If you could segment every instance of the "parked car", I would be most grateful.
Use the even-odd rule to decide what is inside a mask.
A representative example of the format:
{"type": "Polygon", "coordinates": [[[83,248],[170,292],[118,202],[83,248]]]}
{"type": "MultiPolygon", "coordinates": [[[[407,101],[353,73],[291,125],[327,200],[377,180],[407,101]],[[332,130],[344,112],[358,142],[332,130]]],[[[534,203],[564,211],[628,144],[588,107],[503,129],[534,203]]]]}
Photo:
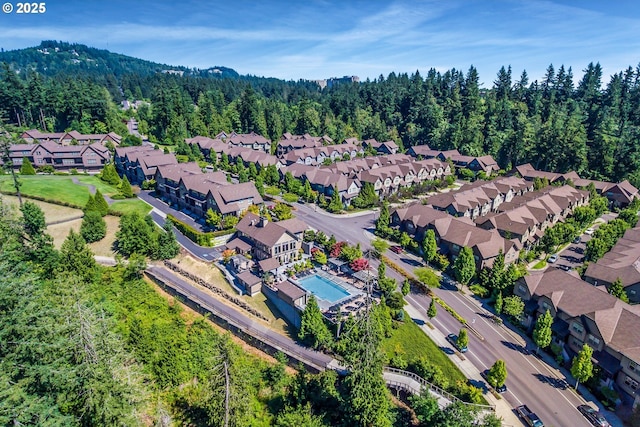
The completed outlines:
{"type": "Polygon", "coordinates": [[[577,408],[587,419],[591,424],[597,427],[610,427],[609,423],[600,412],[590,406],[585,404],[586,405],[579,405],[577,408]]]}
{"type": "MultiPolygon", "coordinates": [[[[487,369],[483,371],[482,370],[481,375],[490,386],[491,384],[488,379],[489,371],[489,369],[487,369]]],[[[506,384],[504,384],[498,387],[495,387],[496,392],[501,393],[503,393],[507,391],[507,387],[506,384]]]]}
{"type": "Polygon", "coordinates": [[[390,250],[397,254],[399,254],[403,252],[403,248],[401,246],[397,246],[391,246],[390,250]]]}
{"type": "Polygon", "coordinates": [[[566,265],[560,265],[559,268],[565,271],[570,271],[571,269],[571,267],[566,265]]]}
{"type": "Polygon", "coordinates": [[[525,405],[521,405],[516,408],[517,414],[531,427],[544,427],[544,425],[538,416],[533,412],[525,405]]]}
{"type": "Polygon", "coordinates": [[[550,263],[555,263],[558,259],[558,255],[556,254],[551,255],[548,259],[549,264],[550,263]]]}
{"type": "Polygon", "coordinates": [[[585,234],[590,235],[592,235],[593,234],[595,230],[592,228],[590,227],[585,230],[585,234]]]}
{"type": "Polygon", "coordinates": [[[464,353],[468,351],[468,347],[465,346],[461,348],[457,346],[457,339],[458,337],[454,334],[451,334],[447,335],[447,341],[456,348],[459,352],[464,353]]]}
{"type": "Polygon", "coordinates": [[[574,238],[573,243],[576,244],[580,243],[581,242],[581,238],[582,237],[578,236],[574,238]]]}

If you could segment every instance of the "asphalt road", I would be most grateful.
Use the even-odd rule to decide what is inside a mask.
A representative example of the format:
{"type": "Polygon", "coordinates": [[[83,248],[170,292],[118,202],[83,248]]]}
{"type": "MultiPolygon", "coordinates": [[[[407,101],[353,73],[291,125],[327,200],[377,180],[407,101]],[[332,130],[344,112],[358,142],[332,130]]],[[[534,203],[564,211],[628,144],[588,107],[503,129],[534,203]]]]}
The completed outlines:
{"type": "MultiPolygon", "coordinates": [[[[486,388],[486,384],[479,374],[479,372],[490,367],[498,359],[505,360],[509,374],[506,382],[508,390],[503,396],[514,407],[525,403],[538,414],[547,427],[586,427],[590,425],[575,408],[585,402],[570,390],[557,387],[556,382],[560,373],[531,354],[525,354],[522,343],[530,349],[536,349],[531,340],[521,337],[515,333],[508,333],[504,326],[498,326],[491,321],[491,313],[478,306],[476,302],[469,297],[462,295],[452,286],[446,285],[434,292],[469,322],[482,338],[470,333],[469,351],[465,355],[479,371],[477,377],[470,379],[477,387],[486,388]]],[[[376,212],[364,216],[339,218],[315,211],[307,205],[298,205],[296,215],[312,227],[329,235],[334,234],[338,240],[348,241],[352,244],[360,243],[363,249],[369,248],[371,235],[366,230],[372,231],[376,212]]],[[[458,333],[461,327],[460,323],[441,308],[432,323],[445,335],[449,333],[458,333]]],[[[396,254],[388,250],[386,256],[409,271],[422,264],[420,260],[407,253],[396,254]]],[[[407,302],[416,309],[426,311],[429,305],[429,299],[425,294],[412,292],[407,298],[407,302]]],[[[392,269],[387,269],[387,274],[392,277],[400,278],[392,269]]],[[[451,347],[444,347],[443,352],[452,353],[451,347]]]]}

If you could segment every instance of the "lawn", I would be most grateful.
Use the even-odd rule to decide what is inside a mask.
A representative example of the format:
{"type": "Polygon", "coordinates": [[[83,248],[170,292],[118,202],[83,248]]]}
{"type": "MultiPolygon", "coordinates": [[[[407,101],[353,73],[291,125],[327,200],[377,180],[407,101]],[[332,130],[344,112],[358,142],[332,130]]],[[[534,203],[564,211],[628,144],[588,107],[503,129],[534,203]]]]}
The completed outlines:
{"type": "Polygon", "coordinates": [[[382,347],[389,358],[393,357],[397,348],[401,348],[404,352],[404,358],[409,363],[422,357],[426,357],[430,363],[439,367],[442,371],[445,377],[448,378],[450,384],[455,384],[459,381],[466,382],[467,378],[462,373],[449,358],[420,328],[408,315],[405,315],[405,320],[398,328],[393,330],[393,335],[383,341],[382,347]]]}
{"type": "MultiPolygon", "coordinates": [[[[37,176],[20,176],[21,187],[20,188],[22,194],[26,196],[33,196],[78,206],[85,206],[90,194],[86,186],[74,184],[69,176],[35,175],[37,176]]],[[[5,192],[15,192],[12,179],[10,175],[0,176],[0,191],[5,192]]]]}
{"type": "Polygon", "coordinates": [[[546,267],[547,265],[547,261],[543,259],[536,263],[532,268],[535,269],[542,269],[546,267]]]}
{"type": "Polygon", "coordinates": [[[135,198],[133,199],[123,200],[119,200],[110,205],[110,209],[114,211],[123,213],[124,214],[132,212],[139,212],[143,216],[148,214],[152,208],[150,205],[139,199],[135,198]]]}
{"type": "Polygon", "coordinates": [[[81,183],[94,186],[104,195],[112,196],[119,193],[119,191],[116,187],[106,183],[95,176],[82,175],[82,176],[75,176],[81,183]]]}

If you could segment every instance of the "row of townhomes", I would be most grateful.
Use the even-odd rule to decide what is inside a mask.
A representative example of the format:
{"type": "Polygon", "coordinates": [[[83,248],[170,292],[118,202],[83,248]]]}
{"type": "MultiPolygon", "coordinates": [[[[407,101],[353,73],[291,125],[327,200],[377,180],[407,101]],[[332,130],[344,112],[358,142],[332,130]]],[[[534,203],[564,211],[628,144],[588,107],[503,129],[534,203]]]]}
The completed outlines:
{"type": "Polygon", "coordinates": [[[538,316],[549,310],[554,319],[552,326],[553,339],[556,344],[562,346],[564,360],[571,360],[580,350],[585,343],[594,349],[594,358],[605,375],[605,382],[610,385],[614,383],[632,398],[638,398],[640,387],[640,311],[640,305],[630,305],[607,293],[605,286],[594,286],[582,280],[573,272],[567,272],[557,269],[550,269],[543,273],[532,273],[522,278],[515,285],[514,292],[525,300],[525,326],[532,328],[538,316]]]}
{"type": "Polygon", "coordinates": [[[114,146],[118,146],[122,140],[121,136],[115,133],[111,132],[107,134],[82,134],[74,130],[68,132],[54,133],[43,133],[35,129],[24,131],[20,137],[28,143],[36,143],[53,142],[60,145],[89,145],[95,143],[100,143],[105,144],[110,141],[114,146]]]}
{"type": "Polygon", "coordinates": [[[578,174],[572,171],[564,174],[555,173],[536,170],[531,164],[526,164],[515,167],[513,173],[516,173],[528,181],[533,181],[537,178],[542,179],[546,179],[551,183],[561,183],[568,182],[579,188],[585,188],[591,184],[593,184],[598,194],[606,197],[609,201],[612,207],[616,207],[623,208],[629,205],[634,199],[639,197],[638,190],[630,183],[627,180],[617,183],[584,179],[580,178],[578,174]]]}
{"type": "Polygon", "coordinates": [[[429,159],[434,158],[444,161],[450,160],[456,168],[465,168],[475,172],[483,172],[489,176],[495,173],[500,169],[497,163],[492,156],[487,155],[478,157],[461,155],[457,150],[448,150],[444,151],[431,149],[428,145],[419,145],[411,147],[408,151],[409,154],[417,158],[429,159]]]}
{"type": "Polygon", "coordinates": [[[427,200],[427,206],[417,203],[392,210],[391,223],[421,241],[427,229],[434,229],[442,253],[455,258],[461,247],[466,246],[473,250],[478,268],[492,265],[493,260],[499,251],[503,252],[507,263],[516,261],[520,250],[528,248],[539,240],[547,228],[568,217],[576,207],[586,205],[589,200],[589,192],[566,185],[560,187],[548,186],[535,192],[531,183],[522,178],[511,176],[489,181],[480,181],[462,186],[458,191],[434,195],[427,200]]]}
{"type": "Polygon", "coordinates": [[[586,281],[596,286],[603,286],[608,287],[618,279],[620,279],[631,303],[640,304],[640,221],[635,227],[627,230],[622,238],[619,239],[611,250],[595,263],[590,263],[584,275],[586,281]]]}
{"type": "Polygon", "coordinates": [[[494,232],[477,227],[468,217],[454,217],[443,211],[437,210],[430,206],[419,203],[397,208],[391,211],[391,225],[397,227],[411,235],[415,236],[416,240],[421,241],[428,229],[433,229],[441,253],[455,259],[463,247],[469,247],[473,251],[478,269],[491,266],[496,256],[501,252],[505,255],[505,263],[509,264],[518,260],[519,250],[516,244],[494,232]]]}
{"type": "Polygon", "coordinates": [[[174,165],[178,163],[177,159],[173,153],[166,154],[161,150],[155,149],[151,146],[147,145],[141,146],[121,147],[115,148],[114,163],[117,172],[122,176],[126,176],[131,184],[141,184],[145,181],[153,180],[158,166],[169,165],[174,165]]]}
{"type": "Polygon", "coordinates": [[[200,218],[204,218],[209,209],[225,216],[229,215],[240,216],[247,211],[251,205],[260,205],[264,202],[253,182],[235,184],[229,183],[224,172],[215,172],[203,173],[196,162],[187,163],[158,165],[155,171],[154,178],[156,182],[156,196],[181,210],[195,215],[200,218]]]}
{"type": "Polygon", "coordinates": [[[52,142],[45,142],[34,144],[15,144],[10,146],[10,157],[13,163],[14,167],[20,167],[25,157],[37,168],[43,166],[51,166],[55,169],[61,171],[69,171],[72,169],[85,172],[99,172],[110,159],[111,155],[107,147],[99,143],[82,146],[77,146],[73,145],[67,146],[62,145],[52,142]]]}

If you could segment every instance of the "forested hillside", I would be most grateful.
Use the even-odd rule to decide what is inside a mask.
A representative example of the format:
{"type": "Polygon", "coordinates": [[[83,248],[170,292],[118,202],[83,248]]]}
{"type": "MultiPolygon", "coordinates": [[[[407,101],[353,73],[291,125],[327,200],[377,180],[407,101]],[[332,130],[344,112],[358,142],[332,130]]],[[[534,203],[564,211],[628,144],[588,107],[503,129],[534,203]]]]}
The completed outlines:
{"type": "Polygon", "coordinates": [[[118,125],[114,106],[123,97],[150,100],[151,106],[138,110],[141,127],[156,142],[173,145],[187,137],[198,135],[214,135],[221,131],[257,132],[277,141],[284,132],[326,134],[338,142],[347,137],[393,139],[405,146],[426,144],[439,149],[457,149],[468,155],[492,154],[503,168],[527,162],[540,169],[562,172],[575,169],[581,176],[618,181],[626,178],[640,186],[640,70],[629,67],[607,78],[599,64],[588,64],[576,86],[571,68],[549,66],[542,81],[530,81],[525,70],[519,78],[512,76],[510,68],[501,68],[490,88],[480,88],[477,70],[472,66],[465,72],[453,69],[442,73],[431,69],[425,75],[400,73],[361,83],[335,85],[322,91],[314,83],[306,81],[292,82],[249,76],[211,78],[198,75],[170,75],[130,69],[106,82],[95,76],[70,77],[66,70],[53,77],[44,77],[32,72],[16,74],[12,67],[5,67],[0,78],[0,114],[5,121],[17,123],[20,114],[24,126],[38,126],[40,109],[48,120],[47,126],[57,130],[79,126],[112,130],[118,125]]]}

